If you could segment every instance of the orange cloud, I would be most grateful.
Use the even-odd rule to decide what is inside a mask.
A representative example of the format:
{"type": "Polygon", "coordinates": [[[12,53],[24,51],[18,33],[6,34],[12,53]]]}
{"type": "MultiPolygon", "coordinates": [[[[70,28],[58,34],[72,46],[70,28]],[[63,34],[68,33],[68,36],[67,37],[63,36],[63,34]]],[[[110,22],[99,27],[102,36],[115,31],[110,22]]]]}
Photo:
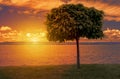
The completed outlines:
{"type": "MultiPolygon", "coordinates": [[[[94,7],[97,8],[97,9],[102,10],[105,12],[105,15],[107,15],[105,16],[105,20],[111,21],[111,20],[120,21],[119,17],[120,18],[120,5],[112,5],[108,3],[102,2],[102,0],[94,1],[94,0],[72,0],[72,2],[71,3],[81,3],[84,4],[85,6],[87,6],[87,7],[94,7]],[[114,17],[114,16],[117,16],[117,17],[114,17]],[[113,18],[114,17],[114,18],[113,18]]],[[[119,2],[119,1],[118,1],[119,2]]]]}
{"type": "Polygon", "coordinates": [[[119,22],[120,20],[120,16],[105,16],[105,18],[103,19],[110,21],[115,21],[119,22]]]}
{"type": "Polygon", "coordinates": [[[26,11],[21,11],[21,13],[26,14],[30,14],[32,13],[28,10],[24,10],[26,11]]]}
{"type": "Polygon", "coordinates": [[[1,0],[1,4],[11,5],[16,6],[29,7],[29,8],[38,9],[46,9],[47,10],[58,6],[64,3],[59,0],[45,0],[47,1],[39,0],[1,0]]]}
{"type": "Polygon", "coordinates": [[[27,1],[31,1],[29,0],[1,0],[0,2],[3,4],[10,5],[14,5],[21,6],[27,2],[27,1]]]}
{"type": "Polygon", "coordinates": [[[31,0],[11,0],[11,3],[16,4],[18,5],[23,4],[31,0]]]}
{"type": "Polygon", "coordinates": [[[0,42],[2,38],[2,41],[16,41],[20,40],[21,36],[21,32],[19,32],[15,30],[14,30],[10,27],[6,26],[2,26],[1,28],[0,26],[0,42]]]}
{"type": "Polygon", "coordinates": [[[39,0],[31,0],[27,2],[24,6],[27,6],[34,9],[42,9],[49,10],[55,7],[57,7],[61,5],[62,4],[64,3],[59,0],[45,0],[47,1],[39,0]]]}
{"type": "Polygon", "coordinates": [[[100,0],[97,1],[91,0],[92,1],[88,0],[74,0],[70,3],[81,3],[88,7],[94,7],[98,9],[102,10],[108,15],[114,15],[115,16],[120,15],[119,12],[120,14],[120,6],[118,5],[112,5],[108,3],[103,2],[100,0]]]}
{"type": "Polygon", "coordinates": [[[8,31],[12,30],[10,27],[6,26],[2,26],[1,28],[0,26],[0,31],[8,31]]]}
{"type": "Polygon", "coordinates": [[[105,39],[113,41],[118,41],[119,40],[120,42],[120,30],[116,29],[109,29],[108,27],[108,29],[104,31],[105,37],[105,39]]]}
{"type": "MultiPolygon", "coordinates": [[[[65,3],[72,3],[76,4],[77,3],[81,3],[88,7],[94,7],[98,9],[103,10],[105,13],[105,15],[110,15],[108,16],[106,16],[105,19],[108,20],[113,20],[120,21],[119,17],[120,19],[120,5],[112,5],[109,3],[108,2],[106,3],[101,0],[96,1],[94,0],[44,0],[46,1],[42,0],[0,0],[1,5],[2,4],[11,5],[15,6],[26,7],[37,10],[49,10],[55,7],[57,7],[65,3]],[[118,18],[114,18],[110,17],[111,16],[118,16],[118,18]]],[[[27,14],[31,13],[29,11],[24,11],[23,13],[27,14]]],[[[34,13],[37,12],[36,10],[34,13]]]]}

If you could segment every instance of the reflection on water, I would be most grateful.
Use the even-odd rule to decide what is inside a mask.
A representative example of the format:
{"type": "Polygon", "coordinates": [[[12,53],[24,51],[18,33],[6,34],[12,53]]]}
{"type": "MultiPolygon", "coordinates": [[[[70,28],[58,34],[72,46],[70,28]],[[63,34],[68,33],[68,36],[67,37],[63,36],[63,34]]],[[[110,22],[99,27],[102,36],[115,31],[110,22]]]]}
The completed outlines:
{"type": "MultiPolygon", "coordinates": [[[[0,66],[5,65],[51,65],[68,64],[75,64],[76,62],[76,46],[74,45],[0,45],[0,66]]],[[[80,45],[80,49],[81,55],[80,53],[81,58],[81,62],[82,64],[86,64],[107,63],[119,63],[120,65],[120,49],[120,45],[80,45]]]]}

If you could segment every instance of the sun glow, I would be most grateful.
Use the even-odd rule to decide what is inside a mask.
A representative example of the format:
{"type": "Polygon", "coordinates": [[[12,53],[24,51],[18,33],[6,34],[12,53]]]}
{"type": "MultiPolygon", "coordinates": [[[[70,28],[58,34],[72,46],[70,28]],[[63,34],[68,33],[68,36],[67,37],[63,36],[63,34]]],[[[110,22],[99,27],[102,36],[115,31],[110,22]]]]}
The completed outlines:
{"type": "Polygon", "coordinates": [[[41,40],[39,38],[35,37],[34,37],[30,39],[32,43],[33,42],[39,42],[41,40]]]}
{"type": "Polygon", "coordinates": [[[47,37],[46,39],[46,34],[47,32],[46,31],[41,29],[40,30],[34,29],[36,30],[32,30],[30,29],[26,31],[27,30],[19,31],[14,29],[8,26],[1,26],[0,29],[0,42],[7,42],[5,41],[10,42],[48,42],[47,37]]]}
{"type": "Polygon", "coordinates": [[[30,42],[43,42],[46,37],[46,33],[42,32],[40,33],[26,33],[26,40],[30,42]]]}
{"type": "Polygon", "coordinates": [[[31,33],[27,33],[26,35],[27,37],[31,37],[31,33]]]}

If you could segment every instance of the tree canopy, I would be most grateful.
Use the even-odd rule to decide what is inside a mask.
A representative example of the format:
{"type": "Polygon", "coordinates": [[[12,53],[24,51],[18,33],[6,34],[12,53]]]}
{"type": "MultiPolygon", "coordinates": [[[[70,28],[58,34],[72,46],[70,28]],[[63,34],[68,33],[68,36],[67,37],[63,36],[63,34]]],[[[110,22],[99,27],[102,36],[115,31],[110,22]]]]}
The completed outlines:
{"type": "Polygon", "coordinates": [[[61,42],[69,40],[73,40],[77,38],[84,37],[90,39],[94,39],[101,38],[103,37],[103,33],[101,27],[102,29],[102,25],[104,13],[100,10],[98,10],[92,7],[89,8],[84,6],[81,4],[64,4],[57,8],[54,8],[48,13],[46,22],[47,26],[47,30],[48,32],[47,36],[48,40],[53,41],[59,41],[61,42]]]}

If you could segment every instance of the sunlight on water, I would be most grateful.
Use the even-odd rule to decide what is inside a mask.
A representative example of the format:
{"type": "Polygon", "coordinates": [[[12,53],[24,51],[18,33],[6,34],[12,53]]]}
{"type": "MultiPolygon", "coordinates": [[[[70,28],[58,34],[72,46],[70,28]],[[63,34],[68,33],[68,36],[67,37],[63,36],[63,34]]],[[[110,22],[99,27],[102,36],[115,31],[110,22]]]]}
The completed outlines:
{"type": "Polygon", "coordinates": [[[74,55],[75,48],[74,46],[60,45],[4,45],[0,47],[0,62],[1,60],[0,64],[3,65],[40,65],[55,64],[63,64],[74,63],[71,61],[74,61],[74,57],[75,53],[74,55]],[[74,52],[71,52],[72,51],[74,52]]]}
{"type": "MultiPolygon", "coordinates": [[[[5,65],[52,65],[69,64],[75,64],[76,62],[76,46],[74,45],[0,45],[0,66],[5,65]]],[[[81,55],[80,53],[81,59],[81,63],[84,64],[89,64],[94,63],[92,64],[103,63],[120,63],[120,57],[119,59],[120,54],[120,52],[119,54],[120,48],[119,50],[120,45],[80,45],[80,49],[81,55]]]]}

